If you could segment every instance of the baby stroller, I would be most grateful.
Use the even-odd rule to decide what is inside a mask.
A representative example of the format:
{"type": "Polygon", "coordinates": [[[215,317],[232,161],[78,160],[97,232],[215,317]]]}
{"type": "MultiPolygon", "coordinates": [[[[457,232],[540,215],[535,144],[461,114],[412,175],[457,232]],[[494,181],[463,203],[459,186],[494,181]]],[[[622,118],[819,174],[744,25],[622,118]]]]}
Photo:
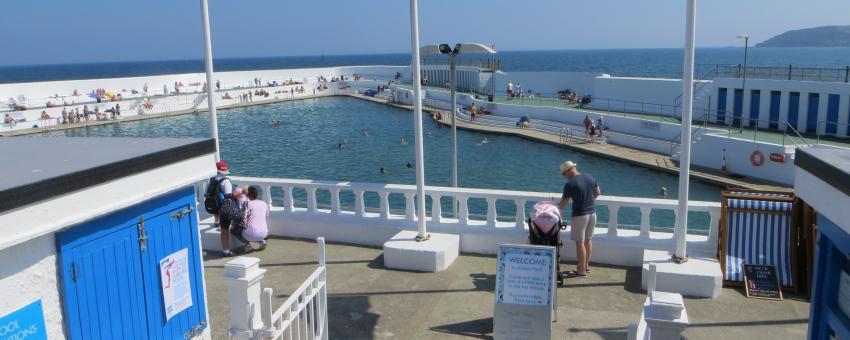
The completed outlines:
{"type": "Polygon", "coordinates": [[[558,206],[552,202],[548,201],[542,201],[535,204],[531,216],[527,220],[529,228],[529,243],[533,245],[554,246],[556,250],[556,255],[559,262],[556,262],[557,280],[559,286],[563,285],[565,275],[560,269],[560,248],[562,244],[560,237],[560,231],[566,229],[566,224],[561,217],[561,212],[558,206]]]}

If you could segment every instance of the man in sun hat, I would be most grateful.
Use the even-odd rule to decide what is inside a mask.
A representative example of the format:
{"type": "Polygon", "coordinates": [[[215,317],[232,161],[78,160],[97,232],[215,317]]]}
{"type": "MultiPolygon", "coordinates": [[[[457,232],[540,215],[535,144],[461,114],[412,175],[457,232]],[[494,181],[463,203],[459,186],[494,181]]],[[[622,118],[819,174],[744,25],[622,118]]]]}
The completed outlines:
{"type": "Polygon", "coordinates": [[[592,175],[580,173],[575,162],[566,161],[560,165],[560,175],[568,179],[564,186],[562,198],[558,205],[562,211],[572,199],[571,238],[576,243],[577,261],[577,269],[569,273],[574,277],[586,277],[589,270],[589,266],[592,249],[592,238],[597,218],[595,211],[595,199],[601,195],[601,190],[596,180],[592,175]]]}
{"type": "Polygon", "coordinates": [[[221,228],[220,236],[223,256],[232,256],[229,245],[230,245],[228,228],[230,227],[231,221],[220,214],[221,207],[224,200],[231,197],[233,190],[233,184],[227,176],[229,173],[229,164],[225,161],[220,161],[216,163],[217,174],[210,178],[206,189],[204,202],[206,211],[213,215],[217,226],[221,228]]]}

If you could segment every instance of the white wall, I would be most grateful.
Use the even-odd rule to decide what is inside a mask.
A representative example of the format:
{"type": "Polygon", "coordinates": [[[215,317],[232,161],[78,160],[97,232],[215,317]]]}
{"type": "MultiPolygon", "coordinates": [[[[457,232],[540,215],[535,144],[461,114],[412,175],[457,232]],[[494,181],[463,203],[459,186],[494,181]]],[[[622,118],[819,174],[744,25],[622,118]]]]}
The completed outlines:
{"type": "Polygon", "coordinates": [[[56,248],[54,237],[51,233],[5,249],[0,249],[0,258],[2,262],[0,269],[0,315],[6,315],[35,301],[41,299],[48,339],[61,339],[65,337],[63,326],[63,315],[61,303],[56,248]]]}
{"type": "MultiPolygon", "coordinates": [[[[589,107],[594,108],[616,110],[630,112],[642,112],[660,114],[671,116],[675,115],[674,104],[683,91],[681,79],[653,78],[618,77],[603,75],[594,79],[594,100],[589,107]]],[[[695,111],[706,107],[708,96],[701,96],[699,92],[695,94],[694,106],[695,111]]],[[[708,89],[712,87],[711,81],[704,81],[710,83],[701,88],[708,89]]],[[[695,112],[694,116],[698,116],[702,113],[695,112]]]]}
{"type": "MultiPolygon", "coordinates": [[[[751,140],[746,140],[719,135],[707,135],[702,135],[700,142],[693,143],[691,159],[693,165],[719,170],[724,161],[729,172],[751,177],[759,178],[787,185],[793,185],[795,168],[793,158],[787,156],[784,163],[778,163],[770,160],[770,153],[786,154],[786,146],[764,143],[756,143],[751,140]],[[764,156],[764,163],[760,166],[756,166],[751,163],[751,154],[758,149],[764,156]]],[[[787,151],[793,153],[793,149],[789,147],[787,151]]]]}
{"type": "Polygon", "coordinates": [[[499,95],[504,95],[508,81],[512,81],[515,86],[521,84],[524,92],[530,90],[534,93],[540,93],[549,96],[556,95],[558,91],[569,89],[582,94],[595,94],[594,79],[601,74],[597,73],[583,72],[506,72],[505,74],[496,74],[496,90],[499,95]]]}

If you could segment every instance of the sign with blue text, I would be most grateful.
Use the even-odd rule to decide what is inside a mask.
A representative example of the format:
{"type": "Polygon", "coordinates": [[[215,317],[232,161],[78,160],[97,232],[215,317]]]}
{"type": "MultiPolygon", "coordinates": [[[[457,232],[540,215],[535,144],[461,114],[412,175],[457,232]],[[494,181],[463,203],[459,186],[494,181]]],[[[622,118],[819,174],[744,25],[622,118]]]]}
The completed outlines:
{"type": "Polygon", "coordinates": [[[188,253],[188,249],[184,248],[172,254],[167,256],[160,261],[161,281],[163,294],[164,306],[167,320],[170,320],[173,316],[186,309],[192,306],[192,295],[189,274],[188,253]]]}
{"type": "Polygon", "coordinates": [[[28,305],[0,318],[0,339],[33,340],[47,339],[43,310],[41,300],[38,300],[28,305]]]}
{"type": "Polygon", "coordinates": [[[555,278],[557,261],[558,261],[555,247],[524,245],[517,245],[501,244],[499,248],[497,265],[494,313],[494,331],[493,335],[495,339],[551,339],[551,324],[554,319],[555,291],[555,278]]]}

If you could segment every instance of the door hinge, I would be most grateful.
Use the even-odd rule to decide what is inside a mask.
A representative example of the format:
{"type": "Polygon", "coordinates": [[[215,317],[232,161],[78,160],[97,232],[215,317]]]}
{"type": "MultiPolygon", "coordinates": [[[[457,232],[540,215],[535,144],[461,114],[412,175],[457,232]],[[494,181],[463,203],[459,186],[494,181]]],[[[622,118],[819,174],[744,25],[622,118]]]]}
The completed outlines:
{"type": "Polygon", "coordinates": [[[79,269],[76,261],[72,261],[74,262],[71,262],[70,271],[70,275],[72,282],[76,282],[79,275],[79,269]]]}
{"type": "Polygon", "coordinates": [[[194,327],[184,334],[184,339],[191,339],[199,335],[203,332],[204,329],[206,329],[207,325],[206,321],[201,321],[199,324],[194,327]]]}
{"type": "Polygon", "coordinates": [[[139,217],[138,230],[139,236],[139,242],[140,250],[142,251],[146,251],[147,247],[147,237],[146,232],[144,226],[144,217],[139,217]]]}
{"type": "Polygon", "coordinates": [[[184,217],[190,214],[193,210],[191,207],[187,207],[186,209],[179,211],[172,215],[172,219],[180,221],[178,220],[180,220],[184,217]]]}

